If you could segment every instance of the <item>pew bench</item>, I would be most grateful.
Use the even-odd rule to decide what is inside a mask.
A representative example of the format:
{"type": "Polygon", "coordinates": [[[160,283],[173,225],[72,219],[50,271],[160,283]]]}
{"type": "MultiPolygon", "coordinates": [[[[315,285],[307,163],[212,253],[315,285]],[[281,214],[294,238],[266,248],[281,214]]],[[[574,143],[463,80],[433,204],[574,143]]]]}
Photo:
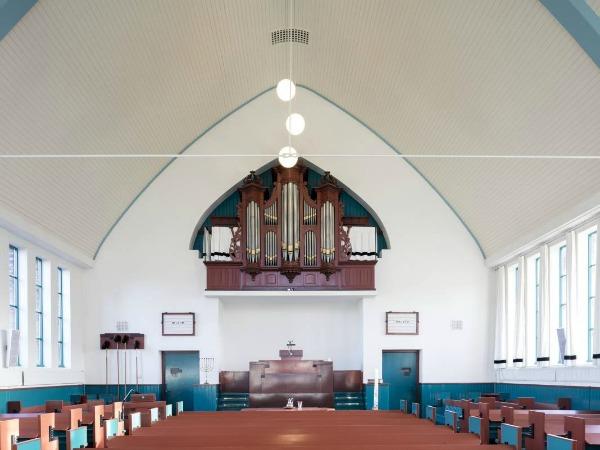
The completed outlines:
{"type": "Polygon", "coordinates": [[[15,420],[18,424],[17,433],[17,442],[20,446],[21,441],[27,441],[26,447],[18,447],[21,448],[34,448],[38,445],[40,450],[59,450],[58,445],[58,440],[54,437],[55,419],[55,413],[33,412],[29,413],[5,414],[0,414],[0,422],[15,420]]]}
{"type": "Polygon", "coordinates": [[[498,441],[502,422],[503,422],[502,412],[502,408],[521,408],[519,404],[508,402],[500,402],[490,397],[490,400],[478,403],[476,410],[471,406],[469,410],[468,425],[469,432],[479,436],[481,443],[494,443],[498,441]]]}
{"type": "Polygon", "coordinates": [[[600,418],[600,411],[568,410],[531,410],[529,413],[529,430],[526,436],[522,436],[524,445],[527,450],[545,450],[547,435],[563,436],[566,434],[565,423],[565,419],[570,416],[593,419],[600,418]]]}
{"type": "Polygon", "coordinates": [[[570,416],[565,418],[565,431],[566,437],[549,434],[547,437],[547,450],[585,450],[600,449],[600,415],[597,417],[574,417],[570,416]]]}

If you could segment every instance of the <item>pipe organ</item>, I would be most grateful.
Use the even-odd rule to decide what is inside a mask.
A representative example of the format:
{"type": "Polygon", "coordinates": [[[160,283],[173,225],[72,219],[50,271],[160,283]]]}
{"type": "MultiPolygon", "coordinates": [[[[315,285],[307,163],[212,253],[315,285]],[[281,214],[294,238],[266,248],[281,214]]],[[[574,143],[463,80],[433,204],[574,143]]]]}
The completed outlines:
{"type": "Polygon", "coordinates": [[[273,167],[272,172],[272,183],[266,186],[256,173],[252,172],[244,179],[239,191],[239,200],[236,217],[211,217],[212,222],[230,227],[229,235],[221,229],[216,232],[219,237],[230,236],[229,255],[223,251],[224,244],[220,243],[218,257],[210,257],[213,244],[208,226],[203,235],[205,262],[207,269],[207,290],[308,289],[374,289],[374,268],[377,252],[377,240],[364,239],[364,233],[351,232],[354,227],[369,229],[368,236],[377,236],[376,228],[368,225],[366,217],[347,217],[343,214],[344,206],[340,198],[342,191],[334,177],[326,171],[319,183],[307,184],[307,168],[298,163],[294,168],[273,167]],[[360,252],[371,256],[357,258],[352,254],[352,236],[361,236],[360,252]]]}

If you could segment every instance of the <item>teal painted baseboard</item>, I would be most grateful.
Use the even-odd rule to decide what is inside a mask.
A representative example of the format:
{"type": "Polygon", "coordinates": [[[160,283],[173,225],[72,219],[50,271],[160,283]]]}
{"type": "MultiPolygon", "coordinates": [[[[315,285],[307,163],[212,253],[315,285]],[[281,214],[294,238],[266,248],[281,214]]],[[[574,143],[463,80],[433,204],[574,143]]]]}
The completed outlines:
{"type": "MultiPolygon", "coordinates": [[[[101,384],[89,384],[84,386],[84,393],[91,398],[101,398],[108,402],[116,401],[117,397],[117,384],[111,384],[107,385],[101,384]]],[[[124,386],[121,384],[119,397],[122,399],[126,393],[133,389],[133,393],[154,394],[158,400],[162,400],[162,384],[140,384],[139,387],[135,385],[128,385],[127,391],[124,390],[124,386]]]]}
{"type": "Polygon", "coordinates": [[[24,388],[4,389],[0,390],[0,413],[6,413],[6,402],[20,400],[23,407],[27,407],[42,404],[47,400],[62,400],[66,402],[70,401],[72,395],[82,395],[84,389],[83,385],[70,385],[66,386],[54,386],[40,387],[24,388]]]}
{"type": "Polygon", "coordinates": [[[495,383],[422,383],[420,386],[420,401],[422,405],[443,405],[443,400],[448,399],[477,398],[482,393],[486,393],[495,392],[495,383]]]}

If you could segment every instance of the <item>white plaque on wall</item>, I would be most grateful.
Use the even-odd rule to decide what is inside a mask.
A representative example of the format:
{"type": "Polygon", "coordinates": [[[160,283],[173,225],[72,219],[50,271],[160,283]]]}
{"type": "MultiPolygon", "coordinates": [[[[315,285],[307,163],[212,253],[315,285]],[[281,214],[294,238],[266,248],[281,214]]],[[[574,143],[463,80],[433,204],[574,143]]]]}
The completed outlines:
{"type": "Polygon", "coordinates": [[[162,313],[162,336],[195,336],[195,313],[167,313],[162,313]]]}
{"type": "Polygon", "coordinates": [[[386,334],[391,335],[417,335],[419,331],[418,329],[419,323],[418,312],[386,312],[386,334]]]}

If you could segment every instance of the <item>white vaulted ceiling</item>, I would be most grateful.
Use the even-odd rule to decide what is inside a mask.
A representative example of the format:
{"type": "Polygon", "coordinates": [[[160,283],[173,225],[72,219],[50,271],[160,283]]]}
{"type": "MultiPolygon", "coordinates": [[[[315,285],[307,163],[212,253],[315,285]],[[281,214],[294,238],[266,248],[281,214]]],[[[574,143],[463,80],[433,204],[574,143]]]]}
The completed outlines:
{"type": "MultiPolygon", "coordinates": [[[[294,46],[294,80],[342,107],[404,154],[546,155],[600,155],[600,70],[540,2],[533,0],[295,0],[294,25],[310,31],[310,44],[294,46]]],[[[236,108],[271,87],[288,73],[287,45],[271,45],[270,32],[288,25],[287,0],[40,0],[0,43],[0,154],[178,154],[200,134],[236,108]]],[[[413,164],[461,217],[487,254],[497,252],[571,208],[600,193],[600,160],[562,160],[412,159],[413,164]]],[[[0,207],[19,214],[92,258],[119,216],[169,160],[128,158],[124,159],[0,159],[0,207]]],[[[278,148],[264,150],[276,154],[278,148]]]]}

